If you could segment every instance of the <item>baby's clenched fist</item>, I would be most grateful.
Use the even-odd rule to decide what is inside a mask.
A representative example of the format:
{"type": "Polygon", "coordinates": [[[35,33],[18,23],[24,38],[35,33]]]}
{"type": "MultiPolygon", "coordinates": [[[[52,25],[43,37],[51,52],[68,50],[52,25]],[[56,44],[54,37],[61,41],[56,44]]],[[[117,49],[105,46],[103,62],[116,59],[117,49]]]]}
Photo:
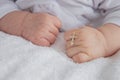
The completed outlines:
{"type": "Polygon", "coordinates": [[[38,45],[45,46],[50,46],[55,41],[57,36],[59,32],[59,30],[61,26],[60,20],[56,17],[45,13],[31,13],[33,14],[28,14],[28,15],[24,20],[23,24],[22,25],[24,28],[22,32],[22,36],[28,40],[32,41],[33,43],[38,45]]]}
{"type": "Polygon", "coordinates": [[[65,33],[66,47],[66,51],[68,56],[72,58],[74,61],[79,63],[84,62],[100,57],[107,56],[106,52],[107,46],[106,40],[104,36],[101,32],[94,28],[88,27],[83,27],[83,28],[72,30],[65,33]]]}

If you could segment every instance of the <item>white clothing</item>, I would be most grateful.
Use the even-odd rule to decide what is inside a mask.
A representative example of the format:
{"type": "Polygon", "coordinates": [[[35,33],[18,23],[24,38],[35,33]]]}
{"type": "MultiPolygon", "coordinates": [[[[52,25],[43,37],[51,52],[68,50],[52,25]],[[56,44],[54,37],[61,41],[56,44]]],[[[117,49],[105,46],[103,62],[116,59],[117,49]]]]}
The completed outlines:
{"type": "Polygon", "coordinates": [[[0,18],[2,17],[8,13],[15,10],[30,10],[32,12],[46,12],[53,15],[57,16],[62,21],[62,25],[63,25],[62,29],[67,30],[79,27],[85,25],[90,24],[88,23],[94,20],[100,17],[104,17],[103,22],[103,24],[110,23],[116,24],[116,25],[120,26],[120,0],[18,0],[15,2],[12,0],[0,0],[0,18]]]}

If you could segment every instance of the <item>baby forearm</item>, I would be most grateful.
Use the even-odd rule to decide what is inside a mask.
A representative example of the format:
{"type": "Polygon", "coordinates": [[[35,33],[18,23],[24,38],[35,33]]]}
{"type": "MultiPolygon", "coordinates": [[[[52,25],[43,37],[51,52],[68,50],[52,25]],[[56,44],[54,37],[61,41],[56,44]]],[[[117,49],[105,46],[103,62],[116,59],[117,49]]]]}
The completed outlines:
{"type": "Polygon", "coordinates": [[[119,48],[120,50],[120,27],[116,25],[112,24],[106,24],[102,26],[97,29],[101,32],[102,32],[102,33],[104,36],[106,40],[106,42],[108,46],[106,52],[110,55],[111,55],[117,51],[119,48]]]}
{"type": "Polygon", "coordinates": [[[16,35],[20,36],[21,35],[22,27],[23,29],[22,24],[25,17],[28,13],[29,12],[21,11],[15,11],[10,13],[9,13],[6,15],[1,19],[0,20],[0,30],[10,34],[16,35]]]}

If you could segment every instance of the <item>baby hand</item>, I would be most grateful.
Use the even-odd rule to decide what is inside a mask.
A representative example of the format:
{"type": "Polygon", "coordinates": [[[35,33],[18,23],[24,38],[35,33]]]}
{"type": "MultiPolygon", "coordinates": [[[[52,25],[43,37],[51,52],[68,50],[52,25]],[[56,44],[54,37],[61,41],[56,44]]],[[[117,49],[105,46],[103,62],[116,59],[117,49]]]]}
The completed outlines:
{"type": "Polygon", "coordinates": [[[59,19],[57,17],[44,13],[30,13],[32,14],[28,14],[27,18],[26,16],[22,25],[23,27],[22,35],[25,39],[29,40],[35,44],[42,46],[50,46],[55,41],[57,36],[59,32],[59,28],[61,27],[61,23],[59,19]]]}
{"type": "Polygon", "coordinates": [[[42,46],[50,46],[50,44],[54,43],[55,40],[59,32],[59,28],[61,27],[61,23],[59,19],[57,17],[50,15],[46,13],[33,13],[22,11],[14,11],[10,13],[9,13],[6,15],[1,19],[0,20],[0,30],[1,30],[7,33],[19,36],[21,36],[30,41],[34,43],[35,44],[42,46]]]}
{"type": "Polygon", "coordinates": [[[83,28],[72,30],[65,33],[66,47],[66,51],[68,56],[72,58],[73,60],[74,61],[79,63],[89,61],[96,58],[106,56],[105,53],[106,55],[106,51],[107,45],[106,40],[102,33],[96,29],[89,27],[83,27],[83,28]]]}

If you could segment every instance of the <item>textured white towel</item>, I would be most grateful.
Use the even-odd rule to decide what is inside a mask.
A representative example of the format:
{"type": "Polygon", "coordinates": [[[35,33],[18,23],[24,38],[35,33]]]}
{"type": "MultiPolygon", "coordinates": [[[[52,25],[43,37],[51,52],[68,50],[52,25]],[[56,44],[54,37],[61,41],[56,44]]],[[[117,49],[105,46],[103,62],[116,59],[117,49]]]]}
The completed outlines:
{"type": "Polygon", "coordinates": [[[60,37],[59,35],[58,39],[52,47],[43,47],[37,46],[19,37],[14,36],[6,34],[2,32],[0,32],[0,80],[120,80],[120,75],[119,77],[120,71],[120,52],[117,53],[111,57],[107,58],[101,58],[88,62],[80,64],[78,64],[74,63],[71,59],[66,56],[64,52],[64,45],[63,34],[60,34],[60,37]]]}

